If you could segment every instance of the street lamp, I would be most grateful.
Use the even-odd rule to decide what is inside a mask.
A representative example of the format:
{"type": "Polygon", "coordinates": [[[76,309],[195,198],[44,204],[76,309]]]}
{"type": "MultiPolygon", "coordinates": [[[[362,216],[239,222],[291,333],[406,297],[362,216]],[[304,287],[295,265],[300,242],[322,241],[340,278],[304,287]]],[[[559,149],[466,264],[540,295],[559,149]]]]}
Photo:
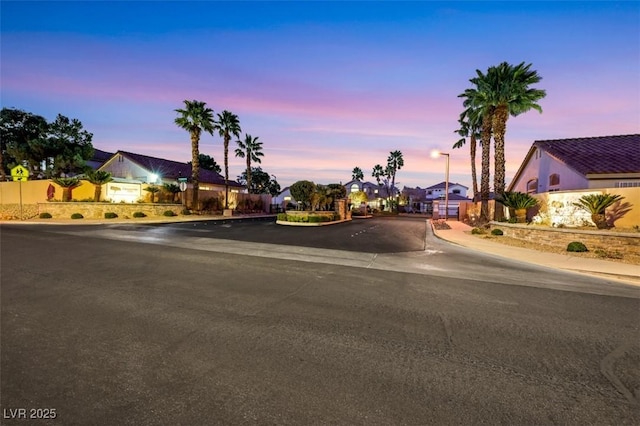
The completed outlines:
{"type": "Polygon", "coordinates": [[[432,158],[437,158],[441,156],[446,156],[446,162],[445,185],[445,220],[449,219],[448,218],[448,201],[449,197],[448,196],[449,174],[449,166],[450,154],[441,152],[438,150],[434,150],[430,153],[432,158]]]}

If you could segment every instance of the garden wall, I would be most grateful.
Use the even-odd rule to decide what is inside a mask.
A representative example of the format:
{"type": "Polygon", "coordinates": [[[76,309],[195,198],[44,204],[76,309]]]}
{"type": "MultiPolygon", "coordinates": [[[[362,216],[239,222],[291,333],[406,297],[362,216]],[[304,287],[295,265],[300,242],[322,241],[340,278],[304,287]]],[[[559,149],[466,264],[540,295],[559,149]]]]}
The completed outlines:
{"type": "Polygon", "coordinates": [[[47,212],[51,214],[53,218],[62,219],[69,219],[73,213],[79,213],[88,219],[103,219],[105,213],[110,212],[116,213],[121,218],[132,218],[134,212],[142,212],[151,217],[156,216],[163,216],[164,212],[168,210],[173,211],[176,215],[180,214],[184,207],[179,204],[155,204],[139,203],[135,204],[123,203],[104,203],[82,202],[51,202],[47,203],[37,203],[37,214],[31,217],[36,217],[41,213],[47,212]]]}
{"type": "Polygon", "coordinates": [[[589,250],[600,249],[640,254],[640,233],[623,233],[600,230],[581,230],[562,228],[555,228],[539,226],[514,224],[503,222],[490,222],[491,229],[501,229],[505,235],[514,238],[552,246],[565,248],[570,242],[577,241],[581,242],[586,245],[589,250]]]}

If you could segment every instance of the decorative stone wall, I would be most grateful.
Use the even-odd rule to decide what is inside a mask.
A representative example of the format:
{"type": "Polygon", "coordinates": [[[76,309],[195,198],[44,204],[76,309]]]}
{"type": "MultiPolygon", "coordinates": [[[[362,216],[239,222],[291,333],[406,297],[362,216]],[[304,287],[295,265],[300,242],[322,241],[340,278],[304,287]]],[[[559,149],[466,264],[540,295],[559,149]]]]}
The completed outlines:
{"type": "Polygon", "coordinates": [[[51,202],[47,203],[37,203],[37,213],[30,217],[36,217],[41,213],[46,212],[51,214],[53,218],[62,219],[69,219],[73,213],[79,213],[88,219],[103,219],[105,213],[110,212],[116,213],[120,218],[133,217],[133,212],[142,212],[151,217],[156,216],[163,216],[165,211],[170,210],[176,214],[180,214],[184,207],[178,204],[149,204],[141,203],[135,204],[113,203],[88,203],[70,202],[66,203],[60,202],[51,202]]]}
{"type": "Polygon", "coordinates": [[[38,204],[23,204],[21,210],[20,204],[2,204],[0,207],[0,220],[21,220],[21,211],[22,213],[22,219],[30,219],[38,216],[38,204]]]}
{"type": "Polygon", "coordinates": [[[506,236],[547,245],[565,248],[570,242],[577,241],[581,242],[586,245],[589,250],[601,249],[640,254],[640,233],[622,233],[600,230],[596,231],[561,228],[542,227],[529,225],[522,225],[498,222],[490,222],[491,229],[500,228],[506,236]]]}

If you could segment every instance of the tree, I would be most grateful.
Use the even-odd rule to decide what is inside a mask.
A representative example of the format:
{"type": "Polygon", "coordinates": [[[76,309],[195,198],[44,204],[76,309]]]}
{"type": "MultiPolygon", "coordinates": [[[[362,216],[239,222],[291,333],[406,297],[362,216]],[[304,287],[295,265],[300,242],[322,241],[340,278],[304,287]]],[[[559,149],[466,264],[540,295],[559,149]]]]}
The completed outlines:
{"type": "Polygon", "coordinates": [[[354,168],[352,171],[352,180],[360,180],[360,181],[364,179],[364,175],[362,170],[358,167],[354,167],[354,168]]]}
{"type": "Polygon", "coordinates": [[[237,178],[240,183],[248,187],[248,192],[254,194],[270,194],[273,196],[277,195],[280,191],[280,186],[275,179],[275,175],[272,180],[270,175],[262,170],[260,167],[252,167],[251,174],[252,177],[250,187],[247,182],[247,170],[243,171],[237,178]]]}
{"type": "Polygon", "coordinates": [[[35,167],[39,167],[40,163],[46,158],[41,150],[35,148],[45,146],[46,142],[48,127],[48,123],[44,117],[20,110],[9,108],[3,108],[0,112],[0,180],[5,181],[10,166],[14,166],[20,164],[26,164],[32,176],[34,175],[35,167]]]}
{"type": "Polygon", "coordinates": [[[537,72],[530,69],[532,64],[527,65],[523,62],[515,66],[503,61],[501,64],[489,68],[485,77],[479,81],[479,90],[485,91],[487,102],[495,109],[492,118],[492,128],[495,152],[494,167],[494,190],[496,194],[503,193],[505,188],[505,142],[506,124],[509,116],[516,116],[534,109],[541,113],[542,109],[537,102],[546,96],[546,91],[529,87],[541,81],[542,77],[537,72]]]}
{"type": "Polygon", "coordinates": [[[47,143],[43,148],[44,154],[46,157],[46,176],[57,176],[81,173],[87,170],[86,161],[91,159],[94,153],[94,149],[91,142],[93,134],[83,129],[82,123],[76,119],[70,119],[58,113],[55,121],[49,124],[47,143]]]}
{"type": "Polygon", "coordinates": [[[205,102],[195,100],[189,101],[184,99],[185,108],[175,110],[179,115],[175,120],[175,124],[189,132],[191,141],[192,159],[191,163],[192,167],[193,209],[198,209],[199,170],[199,142],[201,134],[204,130],[212,135],[214,130],[213,110],[207,107],[205,102]]]}
{"type": "MultiPolygon", "coordinates": [[[[217,173],[221,173],[221,167],[217,163],[214,158],[210,156],[205,154],[199,153],[198,158],[199,168],[202,169],[213,171],[217,173]]],[[[188,164],[192,166],[192,161],[189,161],[188,164]]]]}
{"type": "Polygon", "coordinates": [[[404,166],[404,162],[402,153],[398,150],[391,152],[387,160],[387,174],[391,179],[391,186],[390,190],[389,197],[395,199],[395,208],[397,211],[397,198],[395,188],[395,180],[397,172],[404,166]]]}
{"type": "Polygon", "coordinates": [[[229,189],[228,180],[228,155],[229,143],[232,134],[239,139],[241,130],[238,117],[234,114],[226,110],[221,113],[217,114],[218,119],[214,124],[215,129],[218,130],[220,136],[223,138],[224,148],[225,190],[225,209],[228,209],[228,193],[229,189]]]}
{"type": "Polygon", "coordinates": [[[158,187],[154,185],[150,185],[143,189],[146,191],[150,193],[151,201],[151,203],[155,203],[155,194],[159,192],[160,192],[161,189],[158,187]]]}
{"type": "Polygon", "coordinates": [[[72,200],[72,190],[82,185],[82,183],[79,179],[75,177],[67,178],[60,177],[58,178],[52,178],[53,182],[63,188],[63,193],[62,202],[68,202],[72,200]]]}
{"type": "Polygon", "coordinates": [[[178,184],[172,183],[165,183],[163,186],[163,190],[168,193],[172,194],[172,203],[175,203],[177,194],[181,192],[181,190],[178,184]]]}
{"type": "MultiPolygon", "coordinates": [[[[471,109],[480,123],[482,152],[481,153],[481,182],[480,186],[481,202],[481,209],[479,221],[486,224],[489,220],[489,212],[488,203],[490,195],[490,188],[489,184],[490,178],[490,151],[492,131],[492,122],[494,109],[486,100],[486,95],[476,88],[467,89],[457,97],[464,98],[463,105],[466,109],[471,109]]],[[[485,76],[478,70],[476,70],[478,76],[469,80],[478,87],[479,81],[485,76]]]]}
{"type": "Polygon", "coordinates": [[[333,204],[335,209],[336,208],[335,204],[336,200],[342,199],[346,197],[346,188],[341,184],[337,183],[327,184],[327,195],[329,200],[328,203],[333,204]]]}
{"type": "Polygon", "coordinates": [[[466,138],[469,137],[470,154],[472,182],[473,199],[478,195],[478,184],[476,164],[476,159],[477,141],[481,136],[480,130],[482,117],[479,115],[477,110],[472,108],[467,108],[461,114],[459,120],[460,128],[454,132],[462,137],[453,146],[454,150],[460,148],[466,143],[466,138]]]}
{"type": "Polygon", "coordinates": [[[573,205],[591,214],[591,218],[598,229],[608,229],[614,226],[608,222],[606,215],[606,209],[625,198],[618,194],[587,194],[589,195],[584,195],[573,205]]]}
{"type": "Polygon", "coordinates": [[[305,180],[301,180],[296,182],[290,186],[291,195],[297,202],[301,204],[302,208],[305,209],[312,204],[314,194],[316,190],[316,186],[313,182],[305,180]]]}
{"type": "Polygon", "coordinates": [[[252,176],[251,173],[251,162],[262,163],[260,158],[264,155],[262,152],[262,142],[258,142],[258,137],[253,138],[250,134],[245,134],[245,140],[243,141],[239,139],[237,141],[238,147],[235,151],[235,156],[246,159],[246,180],[247,190],[250,192],[252,176]]]}
{"type": "Polygon", "coordinates": [[[94,185],[94,202],[99,202],[101,197],[102,185],[112,181],[113,180],[112,176],[109,172],[97,170],[89,170],[85,175],[86,179],[94,185]]]}

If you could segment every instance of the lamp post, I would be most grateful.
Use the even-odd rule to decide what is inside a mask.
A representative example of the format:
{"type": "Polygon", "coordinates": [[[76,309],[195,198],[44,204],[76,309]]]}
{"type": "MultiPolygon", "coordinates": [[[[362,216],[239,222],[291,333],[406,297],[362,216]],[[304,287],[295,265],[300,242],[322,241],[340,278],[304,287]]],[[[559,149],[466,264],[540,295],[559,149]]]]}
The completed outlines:
{"type": "Polygon", "coordinates": [[[449,166],[450,154],[441,152],[437,150],[433,150],[431,154],[431,158],[437,158],[441,156],[446,156],[446,161],[445,184],[445,221],[448,220],[448,202],[449,196],[448,198],[449,174],[449,166]]]}

